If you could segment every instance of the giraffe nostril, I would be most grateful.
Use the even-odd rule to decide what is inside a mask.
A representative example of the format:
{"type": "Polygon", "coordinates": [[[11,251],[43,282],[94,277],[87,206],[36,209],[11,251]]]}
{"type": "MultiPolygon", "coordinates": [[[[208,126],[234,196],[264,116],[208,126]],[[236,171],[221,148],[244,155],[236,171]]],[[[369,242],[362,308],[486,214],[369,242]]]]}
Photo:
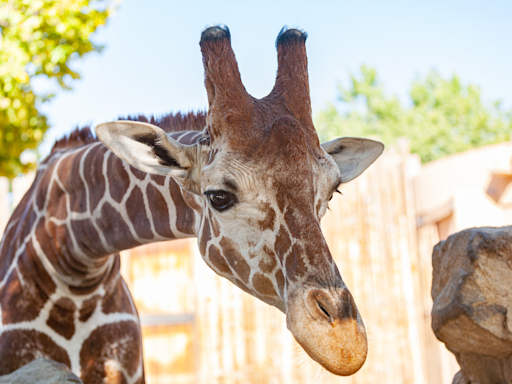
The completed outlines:
{"type": "Polygon", "coordinates": [[[329,320],[331,322],[333,321],[332,317],[328,311],[322,304],[319,300],[316,300],[317,305],[319,308],[325,315],[329,320]]]}
{"type": "Polygon", "coordinates": [[[328,321],[331,325],[336,323],[337,321],[352,320],[357,320],[357,308],[353,298],[347,288],[334,292],[330,292],[324,289],[314,289],[309,291],[307,301],[312,314],[317,320],[328,321]]]}
{"type": "Polygon", "coordinates": [[[332,324],[336,317],[336,306],[332,302],[328,294],[320,289],[314,289],[308,293],[308,305],[313,314],[319,320],[324,319],[322,320],[327,321],[332,324]]]}

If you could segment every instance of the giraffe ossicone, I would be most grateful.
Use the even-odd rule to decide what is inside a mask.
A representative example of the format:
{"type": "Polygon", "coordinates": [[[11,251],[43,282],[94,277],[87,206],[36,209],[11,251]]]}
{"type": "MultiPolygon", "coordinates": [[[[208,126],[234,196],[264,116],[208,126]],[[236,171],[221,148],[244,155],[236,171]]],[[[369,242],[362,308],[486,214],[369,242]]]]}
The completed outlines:
{"type": "Polygon", "coordinates": [[[286,313],[288,328],[307,353],[327,370],[339,375],[349,375],[357,371],[366,360],[367,348],[366,331],[353,298],[343,281],[320,229],[320,220],[325,213],[328,201],[340,183],[350,181],[364,171],[382,153],[383,145],[375,141],[357,138],[342,138],[320,145],[312,120],[305,46],[306,34],[297,30],[282,30],[277,38],[278,68],[275,86],[268,96],[258,100],[249,95],[242,84],[227,28],[211,27],[203,32],[200,40],[209,106],[207,115],[172,116],[152,121],[119,121],[97,125],[96,132],[105,147],[84,130],[76,132],[69,140],[57,145],[40,167],[33,185],[12,216],[0,245],[0,375],[10,372],[39,357],[46,357],[66,364],[86,383],[144,383],[140,329],[136,310],[119,271],[119,251],[145,243],[197,236],[201,256],[213,270],[253,296],[286,313]]]}

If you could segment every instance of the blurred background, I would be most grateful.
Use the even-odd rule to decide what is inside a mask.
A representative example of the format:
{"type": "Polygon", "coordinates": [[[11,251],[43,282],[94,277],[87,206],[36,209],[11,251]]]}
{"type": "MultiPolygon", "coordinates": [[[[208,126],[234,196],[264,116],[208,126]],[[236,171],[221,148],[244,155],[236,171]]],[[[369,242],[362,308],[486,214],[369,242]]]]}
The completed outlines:
{"type": "Polygon", "coordinates": [[[512,49],[512,3],[505,1],[474,2],[336,1],[174,2],[170,1],[4,0],[0,5],[0,232],[31,183],[37,163],[48,154],[55,140],[77,127],[88,126],[134,114],[156,115],[207,109],[202,63],[198,44],[201,31],[209,25],[228,24],[243,81],[251,95],[263,98],[272,88],[277,67],[274,41],[283,24],[308,31],[309,74],[315,124],[323,141],[343,135],[379,138],[387,145],[386,153],[358,179],[342,187],[343,196],[336,195],[322,225],[335,260],[360,309],[369,333],[370,351],[365,366],[351,378],[335,378],[320,369],[301,351],[286,328],[283,314],[249,296],[212,272],[201,260],[194,239],[155,244],[127,251],[122,255],[123,272],[138,306],[143,327],[145,360],[148,383],[450,383],[458,367],[454,357],[437,341],[430,328],[431,253],[433,245],[453,233],[472,226],[498,226],[512,224],[512,49]]]}

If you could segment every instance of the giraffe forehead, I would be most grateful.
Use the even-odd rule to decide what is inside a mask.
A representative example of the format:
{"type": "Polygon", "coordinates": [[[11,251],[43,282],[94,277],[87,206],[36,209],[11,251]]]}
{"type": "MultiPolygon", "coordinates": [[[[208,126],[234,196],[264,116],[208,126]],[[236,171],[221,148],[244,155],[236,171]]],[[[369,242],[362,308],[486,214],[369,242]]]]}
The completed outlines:
{"type": "Polygon", "coordinates": [[[333,183],[331,179],[338,179],[338,169],[323,150],[311,149],[306,143],[291,139],[287,142],[271,142],[267,140],[250,145],[243,149],[239,148],[235,150],[227,144],[224,148],[218,146],[210,149],[206,166],[202,170],[201,178],[204,184],[219,183],[232,180],[241,184],[253,183],[258,185],[258,189],[266,186],[274,188],[281,185],[289,188],[294,187],[303,189],[314,184],[323,184],[329,178],[329,185],[333,183]]]}

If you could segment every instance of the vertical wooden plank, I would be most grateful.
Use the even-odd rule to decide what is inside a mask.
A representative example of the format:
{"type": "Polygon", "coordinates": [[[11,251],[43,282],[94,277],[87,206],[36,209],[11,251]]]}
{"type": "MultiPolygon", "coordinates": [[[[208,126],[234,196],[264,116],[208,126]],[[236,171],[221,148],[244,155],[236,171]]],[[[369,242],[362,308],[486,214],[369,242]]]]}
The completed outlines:
{"type": "Polygon", "coordinates": [[[193,333],[192,324],[182,324],[180,325],[173,325],[142,327],[143,342],[144,350],[145,375],[148,384],[191,384],[195,383],[195,372],[193,350],[193,333]]]}

